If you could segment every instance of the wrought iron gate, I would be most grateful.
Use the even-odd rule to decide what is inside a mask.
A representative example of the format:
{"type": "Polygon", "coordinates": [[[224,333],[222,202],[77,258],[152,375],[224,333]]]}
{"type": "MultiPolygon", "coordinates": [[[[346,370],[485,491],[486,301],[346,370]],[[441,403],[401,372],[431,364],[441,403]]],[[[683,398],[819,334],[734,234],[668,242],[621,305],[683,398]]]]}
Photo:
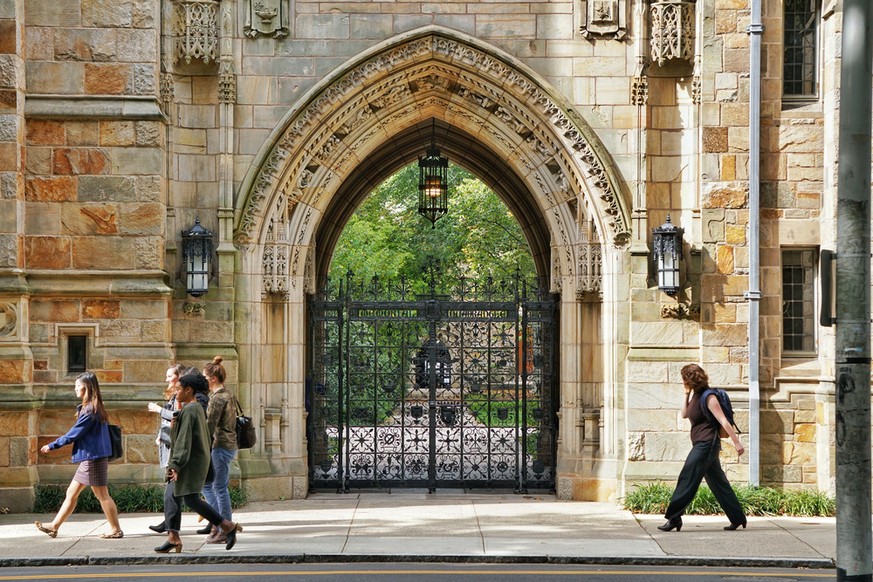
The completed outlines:
{"type": "Polygon", "coordinates": [[[509,285],[488,284],[478,289],[463,280],[450,294],[438,295],[432,282],[428,293],[416,295],[402,282],[393,287],[374,280],[366,286],[346,282],[333,289],[326,286],[322,295],[310,302],[310,344],[307,394],[310,483],[313,488],[393,487],[511,487],[520,492],[532,488],[553,488],[556,451],[556,376],[553,358],[557,337],[554,299],[542,290],[519,283],[509,285]]]}

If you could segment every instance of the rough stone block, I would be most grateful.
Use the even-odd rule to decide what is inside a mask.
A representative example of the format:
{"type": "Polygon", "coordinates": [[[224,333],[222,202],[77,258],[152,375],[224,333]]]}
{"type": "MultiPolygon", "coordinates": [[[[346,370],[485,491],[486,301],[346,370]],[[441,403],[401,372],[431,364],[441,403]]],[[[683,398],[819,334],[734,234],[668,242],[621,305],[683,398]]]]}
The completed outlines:
{"type": "Polygon", "coordinates": [[[502,38],[534,38],[536,34],[536,16],[525,14],[482,14],[477,17],[476,36],[489,39],[502,38]]]}
{"type": "Polygon", "coordinates": [[[135,129],[136,141],[136,146],[141,146],[162,147],[164,144],[163,135],[163,127],[161,123],[157,122],[152,122],[142,121],[136,123],[135,129]]]}
{"type": "Polygon", "coordinates": [[[136,268],[136,260],[135,241],[127,238],[102,236],[95,237],[78,237],[73,239],[72,254],[72,263],[74,268],[84,269],[131,270],[136,268]]]}
{"type": "Polygon", "coordinates": [[[350,17],[346,14],[302,14],[297,16],[296,25],[296,30],[297,38],[304,39],[348,39],[350,31],[350,17]]]}
{"type": "Polygon", "coordinates": [[[133,146],[136,142],[135,122],[129,121],[101,121],[99,125],[99,141],[100,145],[109,146],[133,146]]]}
{"type": "Polygon", "coordinates": [[[53,94],[82,94],[84,86],[84,64],[76,62],[37,62],[28,62],[25,75],[28,91],[32,93],[53,94]]]}
{"type": "Polygon", "coordinates": [[[52,173],[52,149],[48,147],[28,147],[25,160],[25,168],[27,174],[36,176],[49,175],[52,173]]]}
{"type": "Polygon", "coordinates": [[[157,204],[138,204],[134,205],[125,205],[120,208],[120,231],[124,234],[136,234],[159,235],[163,233],[165,213],[163,205],[157,204]]]}
{"type": "Polygon", "coordinates": [[[9,467],[10,465],[10,438],[8,437],[0,436],[0,468],[9,467]]]}
{"type": "MultiPolygon", "coordinates": [[[[92,27],[123,28],[131,27],[133,23],[133,6],[138,3],[133,0],[81,0],[82,25],[92,27]]],[[[139,2],[139,4],[150,4],[147,2],[139,2]]]]}
{"type": "Polygon", "coordinates": [[[76,199],[77,179],[73,177],[27,177],[25,183],[25,196],[26,200],[36,202],[58,202],[73,201],[76,199]]]}
{"type": "Polygon", "coordinates": [[[66,0],[62,1],[54,0],[28,0],[25,5],[25,20],[29,26],[73,27],[80,23],[81,4],[79,0],[66,0]]]}
{"type": "Polygon", "coordinates": [[[29,269],[68,269],[71,265],[71,240],[67,237],[37,236],[28,236],[25,240],[25,260],[29,269]]]}
{"type": "Polygon", "coordinates": [[[352,14],[349,18],[349,33],[351,38],[370,39],[382,39],[390,37],[393,32],[393,16],[385,14],[352,14]]]}
{"type": "Polygon", "coordinates": [[[54,51],[54,60],[59,61],[74,61],[105,62],[114,61],[116,57],[116,31],[105,29],[81,29],[59,28],[55,30],[53,47],[54,51]]]}
{"type": "Polygon", "coordinates": [[[67,145],[72,146],[92,146],[99,145],[99,122],[93,121],[67,121],[65,125],[67,145]]]}
{"type": "Polygon", "coordinates": [[[29,415],[18,412],[0,412],[0,435],[5,437],[25,435],[30,433],[29,424],[29,415]]]}
{"type": "Polygon", "coordinates": [[[108,172],[108,163],[107,156],[104,150],[88,148],[59,148],[54,150],[53,159],[53,172],[58,175],[104,174],[108,172]]]}
{"type": "Polygon", "coordinates": [[[61,210],[61,221],[62,233],[70,235],[112,235],[118,233],[117,216],[117,210],[115,206],[110,204],[89,204],[77,206],[68,205],[61,210]]]}
{"type": "Polygon", "coordinates": [[[101,176],[94,177],[83,177],[79,179],[78,199],[83,202],[133,202],[137,200],[137,180],[131,177],[101,176]]]}
{"type": "Polygon", "coordinates": [[[84,300],[82,304],[82,310],[83,320],[106,319],[117,319],[120,315],[120,302],[116,300],[101,300],[93,299],[91,300],[84,300]]]}
{"type": "Polygon", "coordinates": [[[28,361],[17,359],[18,360],[9,359],[7,360],[0,360],[0,384],[18,384],[25,383],[30,381],[30,366],[28,361]]]}
{"type": "Polygon", "coordinates": [[[163,170],[164,152],[158,148],[112,148],[111,152],[112,168],[112,173],[116,175],[123,175],[127,176],[140,175],[161,175],[163,170]]]}
{"type": "Polygon", "coordinates": [[[54,121],[43,119],[28,119],[25,128],[25,133],[28,145],[63,145],[66,141],[66,134],[64,130],[64,124],[59,121],[54,121]]]}
{"type": "Polygon", "coordinates": [[[77,300],[36,300],[31,302],[30,307],[31,320],[37,322],[47,322],[51,323],[58,322],[63,323],[76,322],[80,321],[80,302],[77,300]]]}
{"type": "Polygon", "coordinates": [[[84,66],[84,93],[91,95],[119,95],[125,93],[131,78],[131,65],[113,63],[109,64],[86,63],[84,66]]]}
{"type": "Polygon", "coordinates": [[[157,31],[149,29],[137,29],[123,30],[117,31],[118,41],[118,61],[123,62],[136,62],[147,63],[156,62],[158,51],[158,36],[157,31]]]}
{"type": "Polygon", "coordinates": [[[691,446],[688,434],[684,433],[650,433],[646,435],[645,444],[645,460],[650,461],[680,461],[686,457],[691,446]]]}

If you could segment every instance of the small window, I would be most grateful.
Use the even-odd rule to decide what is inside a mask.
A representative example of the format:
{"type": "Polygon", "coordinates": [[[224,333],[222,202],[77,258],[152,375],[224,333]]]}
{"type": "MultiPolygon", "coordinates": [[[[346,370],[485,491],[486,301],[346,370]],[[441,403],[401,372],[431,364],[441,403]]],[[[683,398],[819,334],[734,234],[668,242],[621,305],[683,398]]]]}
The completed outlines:
{"type": "Polygon", "coordinates": [[[71,335],[67,337],[67,369],[69,373],[78,373],[86,371],[87,367],[87,342],[88,336],[82,335],[71,335]]]}
{"type": "Polygon", "coordinates": [[[816,348],[815,307],[815,272],[817,252],[812,249],[792,250],[782,251],[782,322],[783,352],[787,353],[808,354],[815,353],[816,348]]]}
{"type": "Polygon", "coordinates": [[[818,90],[818,15],[817,0],[784,0],[784,50],[783,73],[783,93],[785,97],[816,97],[818,90]]]}

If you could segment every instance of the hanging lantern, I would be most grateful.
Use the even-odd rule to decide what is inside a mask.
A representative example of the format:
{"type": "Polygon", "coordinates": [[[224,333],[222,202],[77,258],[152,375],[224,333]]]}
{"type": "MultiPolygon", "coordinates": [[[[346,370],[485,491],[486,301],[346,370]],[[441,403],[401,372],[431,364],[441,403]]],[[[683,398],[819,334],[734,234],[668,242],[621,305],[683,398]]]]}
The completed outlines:
{"type": "Polygon", "coordinates": [[[211,274],[213,247],[213,233],[201,226],[198,216],[193,227],[181,231],[183,250],[183,260],[186,278],[187,293],[194,297],[200,297],[208,291],[208,282],[211,274]]]}
{"type": "Polygon", "coordinates": [[[426,150],[426,155],[419,158],[419,166],[420,172],[418,213],[432,222],[432,228],[435,228],[435,222],[447,213],[448,207],[448,159],[440,155],[440,151],[435,144],[435,135],[432,133],[432,143],[426,150]]]}
{"type": "Polygon", "coordinates": [[[659,289],[671,297],[678,293],[680,286],[679,275],[682,256],[682,241],[683,229],[672,225],[669,214],[665,223],[659,227],[652,230],[655,261],[656,265],[659,289]]]}

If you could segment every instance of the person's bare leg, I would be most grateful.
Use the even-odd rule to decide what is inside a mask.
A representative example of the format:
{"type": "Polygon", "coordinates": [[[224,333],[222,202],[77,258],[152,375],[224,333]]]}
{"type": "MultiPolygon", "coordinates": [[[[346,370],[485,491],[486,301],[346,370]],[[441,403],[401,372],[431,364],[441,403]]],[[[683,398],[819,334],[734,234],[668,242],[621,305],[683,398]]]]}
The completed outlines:
{"type": "Polygon", "coordinates": [[[73,512],[77,504],[78,498],[85,485],[72,480],[66,492],[64,501],[61,507],[52,522],[43,525],[49,529],[57,531],[62,524],[66,521],[73,512]]]}
{"type": "Polygon", "coordinates": [[[113,534],[122,531],[119,523],[117,507],[114,501],[109,494],[107,486],[92,486],[92,490],[95,496],[98,500],[110,526],[113,534]]]}

